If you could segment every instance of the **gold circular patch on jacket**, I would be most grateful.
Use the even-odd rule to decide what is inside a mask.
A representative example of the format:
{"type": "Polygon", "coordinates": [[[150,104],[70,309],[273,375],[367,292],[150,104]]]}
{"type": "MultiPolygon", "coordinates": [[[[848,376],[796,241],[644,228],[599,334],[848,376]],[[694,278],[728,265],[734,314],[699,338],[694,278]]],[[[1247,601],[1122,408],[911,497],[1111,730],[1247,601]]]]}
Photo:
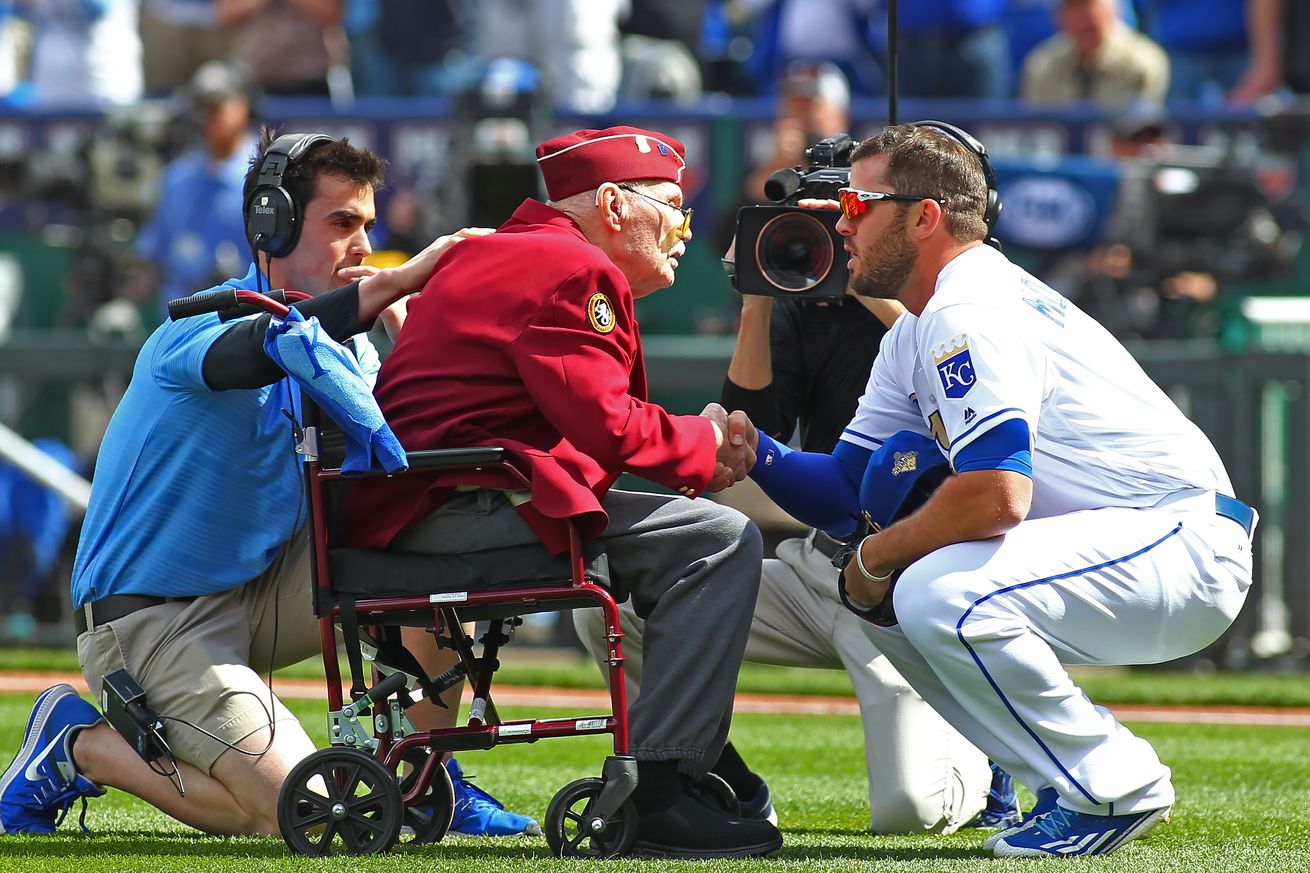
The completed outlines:
{"type": "Polygon", "coordinates": [[[587,306],[587,313],[589,322],[592,328],[602,334],[607,334],[613,331],[616,323],[616,315],[608,298],[603,292],[595,292],[589,299],[587,306]]]}

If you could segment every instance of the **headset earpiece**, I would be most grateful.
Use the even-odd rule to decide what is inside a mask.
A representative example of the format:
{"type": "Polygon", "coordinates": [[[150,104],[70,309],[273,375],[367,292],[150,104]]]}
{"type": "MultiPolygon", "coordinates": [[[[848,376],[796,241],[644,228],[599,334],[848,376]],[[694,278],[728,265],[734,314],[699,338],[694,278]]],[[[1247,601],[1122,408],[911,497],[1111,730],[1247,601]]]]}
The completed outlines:
{"type": "Polygon", "coordinates": [[[933,129],[955,141],[977,157],[981,167],[987,189],[986,202],[983,218],[987,229],[988,243],[1000,248],[993,235],[1003,205],[997,188],[994,170],[988,157],[986,147],[978,139],[959,127],[948,123],[935,120],[913,122],[913,126],[933,129]]]}
{"type": "Polygon", "coordinates": [[[273,141],[262,157],[258,166],[256,183],[245,203],[246,234],[253,253],[264,252],[268,258],[284,257],[294,251],[300,232],[303,207],[283,185],[284,178],[292,165],[308,151],[317,146],[333,142],[335,138],[319,133],[281,135],[273,141]]]}

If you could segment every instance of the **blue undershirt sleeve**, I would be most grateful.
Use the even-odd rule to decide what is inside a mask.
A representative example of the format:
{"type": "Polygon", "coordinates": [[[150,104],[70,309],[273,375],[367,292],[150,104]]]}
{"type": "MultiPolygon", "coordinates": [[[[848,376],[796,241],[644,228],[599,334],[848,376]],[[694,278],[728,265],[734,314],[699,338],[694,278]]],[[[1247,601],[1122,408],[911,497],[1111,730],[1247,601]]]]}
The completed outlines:
{"type": "Polygon", "coordinates": [[[1027,422],[1019,417],[1005,421],[990,430],[959,451],[955,458],[956,473],[981,470],[1007,470],[1021,473],[1032,478],[1032,467],[1030,431],[1027,422]]]}
{"type": "Polygon", "coordinates": [[[864,470],[872,452],[847,441],[839,441],[832,454],[826,454],[797,451],[777,443],[765,433],[760,433],[757,462],[749,474],[780,507],[805,524],[819,528],[839,538],[855,532],[860,514],[859,489],[864,470]]]}

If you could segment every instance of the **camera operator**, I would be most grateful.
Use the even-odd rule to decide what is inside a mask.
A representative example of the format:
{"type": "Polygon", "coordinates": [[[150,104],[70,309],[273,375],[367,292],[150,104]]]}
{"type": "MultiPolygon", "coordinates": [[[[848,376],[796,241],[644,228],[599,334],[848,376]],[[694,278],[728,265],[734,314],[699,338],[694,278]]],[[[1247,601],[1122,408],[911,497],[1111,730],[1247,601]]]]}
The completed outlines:
{"type": "MultiPolygon", "coordinates": [[[[982,827],[1008,826],[1016,821],[1017,802],[1009,776],[998,771],[996,808],[987,803],[993,775],[986,758],[953,729],[907,684],[860,628],[861,620],[840,605],[830,559],[842,543],[819,530],[780,542],[774,558],[766,559],[745,657],[750,662],[847,670],[857,697],[864,726],[872,831],[879,834],[953,831],[969,823],[982,827]]],[[[761,292],[735,267],[753,254],[756,242],[743,236],[740,257],[735,243],[724,260],[742,294],[741,324],[721,398],[725,408],[744,410],[761,430],[785,442],[799,424],[801,445],[808,451],[830,453],[853,416],[883,336],[904,310],[898,302],[855,296],[839,282],[836,294],[825,298],[793,295],[778,299],[761,292]]],[[[850,138],[843,135],[824,140],[805,153],[815,164],[786,200],[808,208],[835,208],[835,202],[804,196],[835,197],[835,179],[848,176],[850,138]]],[[[713,771],[733,787],[745,815],[768,816],[773,812],[768,788],[729,744],[713,771]]],[[[640,688],[643,623],[626,603],[620,606],[625,641],[626,673],[632,695],[640,688]]],[[[578,635],[598,662],[604,659],[603,630],[590,611],[574,611],[578,635]]]]}
{"type": "Polygon", "coordinates": [[[1059,259],[1044,275],[1057,287],[1064,287],[1073,301],[1120,340],[1182,338],[1213,333],[1205,319],[1217,285],[1210,273],[1189,271],[1175,276],[1158,274],[1152,263],[1152,245],[1142,246],[1141,241],[1153,237],[1154,213],[1144,176],[1152,158],[1166,153],[1172,145],[1161,119],[1146,115],[1125,114],[1111,128],[1110,152],[1124,175],[1104,241],[1091,250],[1059,259]]]}
{"type": "Polygon", "coordinates": [[[242,215],[242,189],[248,165],[258,145],[251,129],[253,85],[237,67],[222,61],[210,61],[198,69],[183,94],[198,126],[199,144],[164,167],[160,198],[152,216],[136,238],[135,253],[142,261],[128,283],[128,294],[138,302],[153,301],[160,307],[235,273],[243,263],[247,243],[242,215]]]}
{"type": "Polygon", "coordinates": [[[850,129],[850,88],[845,75],[833,63],[797,61],[789,65],[783,73],[779,82],[778,115],[773,125],[773,142],[769,157],[760,163],[748,176],[744,188],[745,201],[752,204],[762,202],[766,180],[776,168],[803,164],[807,147],[820,139],[850,129]]]}
{"type": "Polygon", "coordinates": [[[1300,244],[1295,232],[1305,221],[1292,181],[1291,160],[1279,154],[1280,138],[1295,132],[1295,118],[1270,117],[1248,128],[1231,128],[1228,148],[1180,146],[1171,141],[1165,121],[1155,116],[1129,114],[1114,122],[1110,151],[1118,165],[1120,177],[1116,202],[1101,243],[1090,252],[1066,256],[1045,273],[1051,281],[1066,288],[1079,306],[1119,339],[1182,339],[1217,336],[1222,327],[1219,296],[1230,285],[1267,279],[1286,265],[1300,244]],[[1282,193],[1271,180],[1284,178],[1282,193]]]}

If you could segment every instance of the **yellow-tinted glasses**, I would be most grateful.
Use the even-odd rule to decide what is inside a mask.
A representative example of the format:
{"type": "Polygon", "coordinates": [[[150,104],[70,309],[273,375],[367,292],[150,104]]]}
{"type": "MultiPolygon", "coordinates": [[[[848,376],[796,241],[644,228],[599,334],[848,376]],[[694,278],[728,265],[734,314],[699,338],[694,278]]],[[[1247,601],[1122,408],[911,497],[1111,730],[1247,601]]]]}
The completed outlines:
{"type": "Polygon", "coordinates": [[[680,225],[675,227],[680,238],[686,238],[690,232],[692,218],[694,210],[690,208],[680,207],[669,202],[655,197],[630,186],[619,184],[620,189],[636,194],[656,203],[678,211],[682,214],[682,221],[680,225]]]}
{"type": "Polygon", "coordinates": [[[868,210],[870,202],[887,201],[910,202],[918,202],[924,200],[934,200],[942,202],[933,198],[916,195],[900,194],[885,192],[868,191],[847,187],[838,189],[838,201],[843,215],[848,221],[852,221],[868,210]]]}

